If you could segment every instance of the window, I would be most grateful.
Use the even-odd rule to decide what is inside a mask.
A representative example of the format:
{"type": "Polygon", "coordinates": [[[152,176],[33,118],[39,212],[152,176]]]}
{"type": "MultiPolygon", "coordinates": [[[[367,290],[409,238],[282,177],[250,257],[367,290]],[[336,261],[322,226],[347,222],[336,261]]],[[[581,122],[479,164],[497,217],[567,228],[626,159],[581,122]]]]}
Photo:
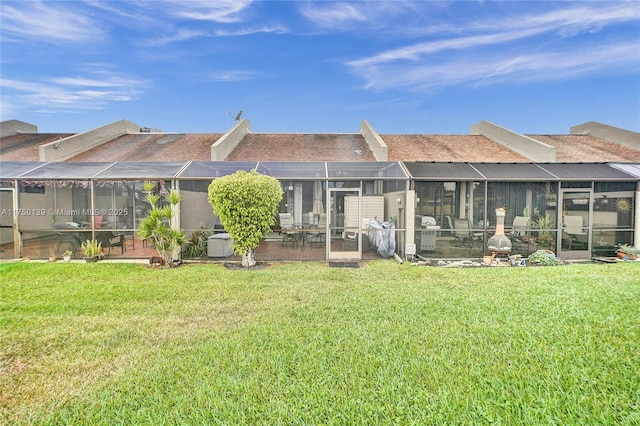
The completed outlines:
{"type": "Polygon", "coordinates": [[[45,194],[45,187],[42,185],[30,185],[20,184],[20,192],[24,193],[35,194],[45,194]]]}

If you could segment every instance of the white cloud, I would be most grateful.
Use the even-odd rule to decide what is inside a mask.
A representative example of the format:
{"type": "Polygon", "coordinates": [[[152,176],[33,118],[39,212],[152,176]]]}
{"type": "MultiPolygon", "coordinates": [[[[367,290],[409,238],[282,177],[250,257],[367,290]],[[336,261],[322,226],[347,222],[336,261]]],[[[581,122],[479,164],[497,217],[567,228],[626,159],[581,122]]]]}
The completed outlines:
{"type": "Polygon", "coordinates": [[[391,50],[366,58],[347,62],[347,65],[356,68],[376,65],[404,60],[416,61],[425,56],[438,53],[444,51],[451,51],[469,49],[500,44],[532,36],[538,34],[541,30],[533,29],[518,31],[464,37],[419,43],[391,50]]]}
{"type": "Polygon", "coordinates": [[[622,73],[637,69],[640,59],[640,40],[626,43],[611,43],[600,45],[595,49],[590,46],[583,46],[569,50],[560,50],[529,54],[520,56],[510,61],[505,61],[493,71],[486,75],[483,80],[498,78],[509,75],[514,75],[517,79],[530,81],[571,78],[576,76],[596,74],[615,69],[622,73]]]}
{"type": "Polygon", "coordinates": [[[205,31],[186,29],[179,29],[171,34],[155,38],[156,39],[149,40],[142,44],[153,46],[160,46],[169,44],[177,42],[182,42],[187,41],[194,38],[204,37],[209,36],[209,33],[205,31]]]}
{"type": "Polygon", "coordinates": [[[441,39],[416,43],[388,50],[366,57],[345,62],[353,73],[362,77],[367,81],[367,87],[378,90],[397,87],[414,88],[428,88],[468,83],[476,85],[493,83],[507,79],[519,81],[528,80],[552,80],[613,70],[617,72],[626,72],[640,64],[640,42],[636,36],[627,41],[623,33],[607,38],[595,39],[587,37],[609,26],[640,21],[640,11],[635,4],[612,2],[568,7],[539,14],[524,15],[489,23],[481,20],[468,26],[470,35],[449,37],[444,33],[441,39]]]}
{"type": "Polygon", "coordinates": [[[381,1],[352,1],[346,2],[323,1],[319,2],[300,2],[298,6],[299,12],[304,18],[310,21],[316,26],[329,29],[346,30],[358,29],[362,26],[376,28],[392,25],[397,25],[397,21],[390,19],[422,8],[415,6],[415,2],[381,1]]]}
{"type": "Polygon", "coordinates": [[[98,24],[87,16],[80,13],[73,7],[73,3],[47,3],[39,1],[24,1],[20,2],[1,2],[0,7],[0,15],[2,15],[2,23],[1,30],[4,38],[8,35],[25,39],[33,39],[46,42],[85,43],[89,41],[94,43],[103,37],[103,32],[98,24]]]}
{"type": "Polygon", "coordinates": [[[151,46],[160,46],[178,42],[184,42],[195,38],[208,37],[220,37],[243,36],[260,33],[264,33],[283,34],[288,32],[286,27],[279,25],[275,25],[271,26],[262,26],[241,28],[232,30],[222,29],[218,29],[213,31],[209,31],[186,29],[179,29],[172,34],[163,36],[150,40],[143,44],[151,46]]]}
{"type": "Polygon", "coordinates": [[[250,0],[222,0],[210,1],[206,0],[200,1],[192,0],[188,1],[180,0],[171,0],[162,5],[168,7],[165,12],[170,15],[179,18],[192,20],[209,21],[220,23],[235,23],[243,20],[241,13],[247,9],[253,2],[250,0]]]}
{"type": "Polygon", "coordinates": [[[430,90],[436,88],[465,84],[479,86],[499,83],[507,81],[512,83],[559,80],[608,72],[613,68],[622,73],[636,70],[640,59],[640,41],[603,45],[595,49],[589,46],[564,50],[508,54],[499,52],[490,54],[485,52],[451,58],[437,62],[425,62],[409,67],[398,64],[390,64],[382,66],[367,67],[361,74],[368,82],[367,87],[378,90],[401,88],[408,90],[430,90]]]}
{"type": "MultiPolygon", "coordinates": [[[[251,4],[251,0],[208,1],[180,0],[129,2],[105,2],[89,0],[82,2],[6,1],[0,2],[2,21],[1,31],[4,42],[22,39],[43,41],[51,43],[75,43],[93,44],[97,41],[113,36],[115,30],[112,25],[127,27],[132,31],[145,31],[148,45],[164,45],[174,42],[181,42],[200,37],[208,37],[217,35],[213,29],[195,29],[189,26],[196,21],[203,21],[216,24],[236,24],[246,21],[245,13],[251,4]],[[167,34],[163,36],[153,35],[162,33],[167,34]]],[[[285,31],[284,27],[276,25],[242,29],[236,32],[238,36],[254,32],[270,32],[281,33],[285,31]]],[[[225,35],[236,35],[229,30],[225,35]]]]}
{"type": "Polygon", "coordinates": [[[290,31],[284,26],[280,25],[272,25],[270,26],[261,26],[241,28],[233,30],[216,30],[215,33],[216,36],[242,36],[260,33],[285,34],[290,31]]]}
{"type": "Polygon", "coordinates": [[[65,77],[51,78],[43,82],[2,78],[0,84],[3,93],[2,102],[4,110],[9,104],[12,110],[18,110],[31,107],[45,107],[49,111],[71,111],[98,110],[104,108],[108,103],[131,101],[137,99],[148,84],[146,81],[131,78],[127,78],[103,71],[104,78],[78,77],[65,77]]]}
{"type": "Polygon", "coordinates": [[[515,27],[542,27],[548,30],[557,30],[563,33],[572,34],[589,30],[597,30],[605,26],[617,23],[637,21],[640,17],[640,10],[636,1],[632,2],[614,2],[596,3],[592,4],[586,3],[564,9],[552,10],[546,13],[526,16],[511,23],[515,27]]]}
{"type": "Polygon", "coordinates": [[[254,78],[258,73],[251,71],[228,70],[207,74],[206,78],[211,81],[222,82],[232,82],[249,80],[254,78]]]}
{"type": "Polygon", "coordinates": [[[383,29],[402,32],[408,29],[399,21],[418,14],[427,15],[429,10],[438,9],[442,6],[441,2],[428,2],[420,1],[416,2],[404,1],[321,1],[317,2],[300,2],[296,3],[299,13],[316,27],[332,30],[345,31],[376,31],[383,29]]]}
{"type": "Polygon", "coordinates": [[[306,3],[300,10],[302,15],[313,22],[318,26],[331,28],[344,26],[346,23],[363,22],[368,21],[368,17],[362,4],[341,2],[326,3],[321,6],[316,4],[306,3]]]}
{"type": "Polygon", "coordinates": [[[79,87],[129,87],[138,83],[137,81],[114,76],[106,80],[100,79],[92,79],[84,77],[69,77],[51,78],[52,82],[61,86],[79,87]]]}
{"type": "Polygon", "coordinates": [[[602,9],[587,7],[574,8],[547,12],[546,14],[517,17],[502,22],[498,25],[494,24],[487,26],[483,23],[469,26],[474,32],[494,30],[486,34],[480,34],[418,43],[390,50],[362,59],[351,61],[347,65],[357,67],[401,60],[416,60],[423,56],[440,52],[474,48],[501,44],[531,37],[550,32],[558,32],[565,33],[594,28],[598,28],[615,23],[636,21],[640,21],[640,12],[637,7],[626,4],[619,5],[613,2],[613,6],[602,9]]]}

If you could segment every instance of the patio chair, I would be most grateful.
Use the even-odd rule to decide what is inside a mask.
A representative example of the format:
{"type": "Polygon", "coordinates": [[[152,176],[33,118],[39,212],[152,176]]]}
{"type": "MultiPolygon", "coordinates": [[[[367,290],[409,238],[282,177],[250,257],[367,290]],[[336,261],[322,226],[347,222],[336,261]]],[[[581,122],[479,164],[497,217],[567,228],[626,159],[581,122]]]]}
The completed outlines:
{"type": "Polygon", "coordinates": [[[444,219],[443,229],[454,229],[454,227],[452,219],[450,215],[446,215],[445,214],[444,219]]]}
{"type": "MultiPolygon", "coordinates": [[[[453,235],[454,239],[460,247],[469,244],[470,248],[469,253],[473,251],[477,242],[483,242],[483,232],[478,231],[474,232],[471,227],[469,219],[465,218],[455,218],[453,221],[454,228],[453,235]]],[[[479,228],[484,228],[484,222],[480,221],[477,226],[479,228]]]]}
{"type": "Polygon", "coordinates": [[[459,245],[463,245],[468,242],[468,243],[472,243],[472,234],[468,219],[455,218],[453,220],[454,230],[453,234],[454,238],[459,244],[459,245]]]}
{"type": "MultiPolygon", "coordinates": [[[[476,245],[476,243],[480,242],[480,248],[484,240],[484,236],[485,220],[480,220],[474,227],[477,231],[471,231],[470,236],[471,240],[471,244],[470,253],[472,252],[476,245]]],[[[485,226],[489,226],[488,220],[485,226]]]]}
{"type": "Polygon", "coordinates": [[[531,218],[523,216],[515,216],[512,224],[511,231],[507,235],[512,241],[512,243],[517,243],[526,241],[522,238],[526,236],[529,225],[531,218]]]}
{"type": "Polygon", "coordinates": [[[322,243],[326,242],[326,230],[325,232],[326,224],[326,212],[319,215],[318,223],[316,227],[317,229],[309,233],[308,238],[309,243],[322,243]]]}
{"type": "Polygon", "coordinates": [[[57,229],[56,233],[58,241],[57,242],[56,252],[60,252],[60,249],[62,245],[66,246],[68,250],[72,251],[74,255],[80,247],[82,243],[80,233],[68,231],[69,230],[79,229],[80,225],[74,222],[68,222],[61,225],[54,225],[54,229],[57,229]]]}
{"type": "Polygon", "coordinates": [[[531,219],[530,217],[520,216],[515,216],[512,224],[512,228],[509,236],[512,238],[517,238],[521,237],[525,235],[529,226],[529,223],[531,219]]]}
{"type": "Polygon", "coordinates": [[[327,241],[326,235],[327,219],[327,214],[322,212],[319,216],[317,225],[314,225],[314,229],[308,233],[308,239],[309,243],[323,243],[327,241]]]}
{"type": "MultiPolygon", "coordinates": [[[[568,250],[571,250],[573,245],[578,244],[582,248],[588,245],[588,237],[587,233],[583,228],[583,220],[582,216],[563,216],[563,233],[568,241],[568,250]]],[[[563,236],[563,241],[565,238],[563,236]]]]}
{"type": "Polygon", "coordinates": [[[97,241],[102,243],[102,248],[107,250],[107,256],[110,256],[110,251],[112,247],[121,247],[121,254],[124,254],[125,248],[125,234],[121,233],[117,234],[113,232],[101,232],[96,234],[97,241]]]}
{"type": "Polygon", "coordinates": [[[292,213],[279,213],[280,232],[283,236],[282,240],[282,244],[289,243],[293,245],[297,244],[299,237],[299,232],[295,226],[293,220],[292,213]]]}

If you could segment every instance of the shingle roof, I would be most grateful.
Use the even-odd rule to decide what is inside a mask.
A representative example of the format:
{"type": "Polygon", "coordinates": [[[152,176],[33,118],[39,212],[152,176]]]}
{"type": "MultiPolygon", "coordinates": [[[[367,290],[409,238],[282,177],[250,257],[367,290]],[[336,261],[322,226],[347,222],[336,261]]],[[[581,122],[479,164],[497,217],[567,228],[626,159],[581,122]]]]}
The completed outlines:
{"type": "Polygon", "coordinates": [[[208,161],[211,157],[211,147],[223,134],[219,133],[185,134],[153,133],[139,133],[123,135],[73,157],[66,161],[180,161],[199,160],[208,161]]]}
{"type": "MultiPolygon", "coordinates": [[[[362,134],[248,133],[226,159],[230,161],[376,161],[362,134]]],[[[481,135],[381,134],[381,138],[388,145],[388,161],[464,162],[530,162],[527,158],[481,135]]],[[[211,145],[224,135],[220,133],[182,134],[158,133],[137,133],[121,136],[73,157],[69,161],[209,161],[211,157],[211,145]]],[[[526,135],[556,148],[557,162],[640,162],[640,150],[614,143],[589,135],[526,135]]],[[[0,139],[0,161],[39,161],[39,146],[73,135],[73,133],[28,133],[7,136],[0,139]]]]}
{"type": "Polygon", "coordinates": [[[381,134],[380,136],[388,147],[388,161],[422,161],[455,162],[530,162],[527,158],[481,135],[438,135],[416,134],[381,134]]]}
{"type": "Polygon", "coordinates": [[[526,135],[532,138],[556,148],[556,162],[640,162],[640,150],[638,150],[588,135],[526,135]]]}
{"type": "Polygon", "coordinates": [[[248,133],[239,143],[226,159],[230,161],[376,161],[362,134],[294,134],[282,133],[278,134],[248,133]]]}
{"type": "Polygon", "coordinates": [[[50,133],[26,133],[24,134],[17,134],[4,137],[0,140],[0,160],[7,161],[39,161],[39,146],[45,144],[73,135],[73,133],[56,134],[50,133]]]}

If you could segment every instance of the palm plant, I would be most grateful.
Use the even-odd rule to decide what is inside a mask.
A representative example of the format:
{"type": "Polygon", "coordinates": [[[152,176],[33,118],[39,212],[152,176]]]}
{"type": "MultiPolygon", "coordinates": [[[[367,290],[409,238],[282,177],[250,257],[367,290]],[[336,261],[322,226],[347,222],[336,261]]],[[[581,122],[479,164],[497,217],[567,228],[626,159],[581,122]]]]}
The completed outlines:
{"type": "Polygon", "coordinates": [[[84,253],[84,258],[96,258],[101,255],[102,249],[102,243],[96,240],[92,240],[88,239],[80,245],[84,253]]]}
{"type": "Polygon", "coordinates": [[[555,221],[552,215],[547,211],[544,216],[539,216],[537,220],[533,221],[533,226],[539,230],[537,239],[538,243],[544,246],[551,246],[553,243],[553,237],[550,231],[555,227],[555,221]]]}
{"type": "Polygon", "coordinates": [[[187,244],[184,253],[185,257],[194,258],[206,256],[207,252],[207,244],[208,238],[211,234],[210,232],[200,231],[193,231],[190,237],[187,241],[187,244]]]}
{"type": "Polygon", "coordinates": [[[145,201],[149,203],[151,207],[147,215],[140,223],[138,231],[138,236],[142,239],[147,239],[151,240],[159,256],[162,260],[163,265],[173,266],[173,259],[180,256],[181,247],[185,241],[184,233],[179,229],[175,229],[172,224],[178,212],[178,205],[182,199],[182,195],[177,190],[171,190],[162,197],[158,194],[154,192],[155,184],[147,181],[143,183],[143,188],[145,192],[145,201]],[[161,197],[166,201],[166,205],[160,205],[161,197]]]}

